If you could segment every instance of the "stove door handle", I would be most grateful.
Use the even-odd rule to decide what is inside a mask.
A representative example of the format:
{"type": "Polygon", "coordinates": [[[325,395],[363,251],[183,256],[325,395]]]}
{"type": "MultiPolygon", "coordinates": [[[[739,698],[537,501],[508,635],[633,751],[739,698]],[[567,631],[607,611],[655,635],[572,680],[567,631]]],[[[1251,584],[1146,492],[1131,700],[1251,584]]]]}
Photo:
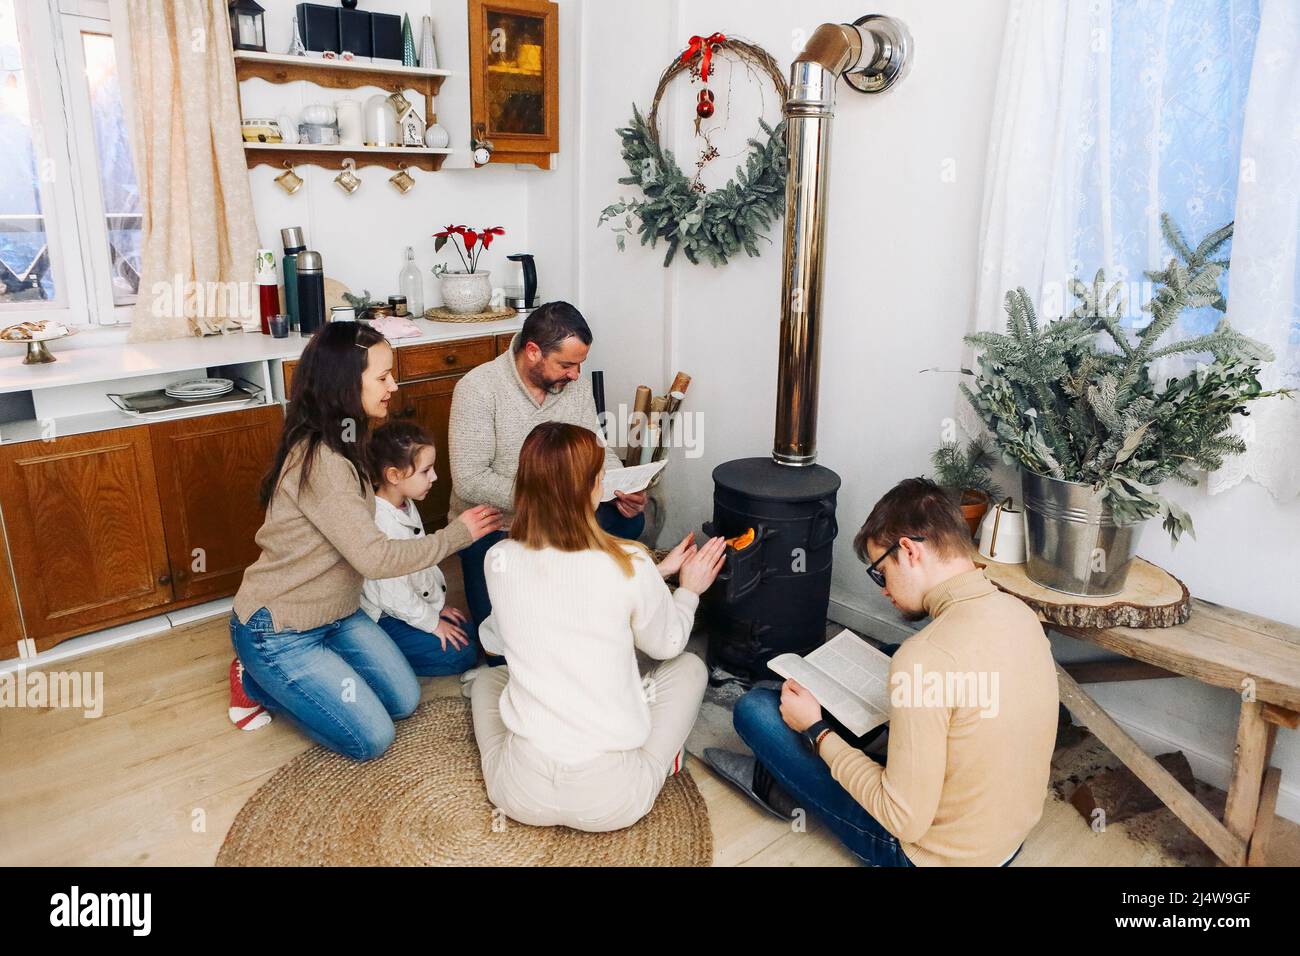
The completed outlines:
{"type": "Polygon", "coordinates": [[[811,526],[809,537],[809,550],[816,550],[826,546],[833,542],[838,533],[838,527],[834,503],[829,499],[824,499],[821,503],[820,511],[814,516],[811,526]]]}

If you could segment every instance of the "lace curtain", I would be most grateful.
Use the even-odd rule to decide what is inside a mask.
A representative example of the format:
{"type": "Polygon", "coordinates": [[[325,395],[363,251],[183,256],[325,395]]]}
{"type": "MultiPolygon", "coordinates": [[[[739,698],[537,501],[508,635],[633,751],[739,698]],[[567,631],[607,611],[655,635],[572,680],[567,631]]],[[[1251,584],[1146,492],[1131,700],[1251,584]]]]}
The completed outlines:
{"type": "MultiPolygon", "coordinates": [[[[1035,299],[1042,318],[1056,318],[1073,307],[1067,280],[1076,275],[1088,281],[1103,267],[1108,280],[1125,283],[1125,323],[1138,328],[1150,318],[1139,308],[1152,294],[1142,271],[1161,267],[1171,256],[1161,237],[1159,214],[1167,211],[1191,241],[1236,217],[1229,294],[1229,317],[1239,329],[1272,345],[1278,360],[1266,369],[1266,385],[1300,385],[1300,333],[1296,305],[1296,184],[1300,161],[1300,42],[1296,32],[1297,8],[1288,0],[1013,0],[1009,10],[988,156],[974,330],[1003,329],[1005,291],[1023,285],[1035,299]]],[[[1273,400],[1259,404],[1241,427],[1250,451],[1208,478],[1211,494],[1251,476],[1281,499],[1300,494],[1300,402],[1273,400]]],[[[1170,335],[1198,334],[1211,329],[1219,314],[1207,308],[1186,313],[1170,335]]],[[[967,406],[958,415],[969,434],[981,426],[967,406]]],[[[1158,378],[1176,370],[1170,365],[1157,370],[1158,378]]]]}
{"type": "Polygon", "coordinates": [[[225,331],[235,324],[251,283],[258,242],[248,174],[243,151],[230,30],[224,3],[207,0],[124,0],[132,64],[133,142],[145,213],[140,294],[129,335],[131,341],[158,340],[225,331]]]}

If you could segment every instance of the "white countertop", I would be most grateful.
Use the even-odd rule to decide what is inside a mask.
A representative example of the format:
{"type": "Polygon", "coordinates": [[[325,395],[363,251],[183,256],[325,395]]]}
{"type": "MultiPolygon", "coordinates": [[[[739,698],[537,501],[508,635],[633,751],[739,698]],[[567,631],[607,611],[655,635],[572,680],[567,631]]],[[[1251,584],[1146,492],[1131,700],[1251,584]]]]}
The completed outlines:
{"type": "MultiPolygon", "coordinates": [[[[283,340],[256,333],[242,333],[144,343],[127,343],[123,329],[107,328],[82,332],[71,338],[47,343],[57,362],[41,365],[24,365],[25,344],[9,342],[0,357],[0,394],[121,380],[141,376],[253,362],[297,359],[308,339],[293,333],[283,340]]],[[[422,336],[393,340],[394,348],[519,331],[523,323],[519,317],[479,323],[439,323],[421,319],[413,320],[421,330],[422,336]]]]}

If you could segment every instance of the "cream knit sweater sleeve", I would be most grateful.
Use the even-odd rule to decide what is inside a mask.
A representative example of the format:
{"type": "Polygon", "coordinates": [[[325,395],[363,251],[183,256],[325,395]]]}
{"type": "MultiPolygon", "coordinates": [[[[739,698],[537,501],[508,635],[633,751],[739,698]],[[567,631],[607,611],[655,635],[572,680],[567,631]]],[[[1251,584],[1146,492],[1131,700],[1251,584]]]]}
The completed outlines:
{"type": "Polygon", "coordinates": [[[631,627],[636,648],[652,658],[659,660],[670,660],[683,652],[690,637],[699,596],[683,588],[673,592],[668,588],[655,565],[645,553],[639,551],[633,558],[636,598],[631,617],[631,627]]]}
{"type": "Polygon", "coordinates": [[[495,413],[491,388],[487,376],[470,373],[459,380],[454,389],[448,430],[451,478],[456,495],[464,501],[490,505],[508,513],[513,510],[513,479],[494,471],[492,467],[496,449],[495,413]]]}
{"type": "Polygon", "coordinates": [[[391,540],[375,525],[373,495],[362,494],[356,471],[349,460],[321,445],[308,482],[298,487],[297,505],[303,515],[350,565],[365,579],[381,579],[405,575],[437,564],[450,554],[469,545],[473,540],[463,522],[454,521],[444,529],[428,536],[404,541],[391,540]]]}

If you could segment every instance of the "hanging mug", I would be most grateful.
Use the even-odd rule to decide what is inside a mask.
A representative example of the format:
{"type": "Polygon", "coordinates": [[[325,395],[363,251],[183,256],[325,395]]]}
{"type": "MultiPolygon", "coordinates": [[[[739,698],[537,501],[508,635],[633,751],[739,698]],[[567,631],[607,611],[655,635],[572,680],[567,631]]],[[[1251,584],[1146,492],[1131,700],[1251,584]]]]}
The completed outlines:
{"type": "Polygon", "coordinates": [[[1009,496],[989,511],[983,519],[980,530],[979,553],[993,561],[1009,564],[1018,564],[1026,561],[1025,544],[1025,525],[1023,512],[1014,509],[1013,501],[1009,496]]]}
{"type": "Polygon", "coordinates": [[[275,178],[275,182],[289,194],[294,194],[302,187],[304,180],[296,174],[291,164],[286,161],[284,164],[286,170],[275,178]]]}
{"type": "Polygon", "coordinates": [[[361,180],[355,174],[355,160],[348,158],[343,161],[343,170],[333,179],[348,194],[354,193],[361,184],[361,180]]]}
{"type": "Polygon", "coordinates": [[[389,182],[403,194],[407,193],[415,184],[415,179],[408,174],[406,164],[399,164],[398,171],[393,176],[389,177],[389,182]]]}

